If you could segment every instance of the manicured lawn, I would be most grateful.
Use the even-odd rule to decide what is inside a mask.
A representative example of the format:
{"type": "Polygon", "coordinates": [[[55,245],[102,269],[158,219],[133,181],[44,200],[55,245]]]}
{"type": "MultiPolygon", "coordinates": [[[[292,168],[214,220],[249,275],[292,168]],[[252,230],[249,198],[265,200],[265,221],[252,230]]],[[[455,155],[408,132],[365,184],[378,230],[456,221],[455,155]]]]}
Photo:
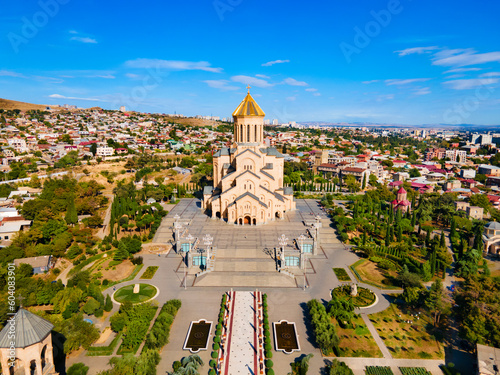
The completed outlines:
{"type": "Polygon", "coordinates": [[[333,270],[339,281],[351,281],[350,277],[349,276],[344,268],[333,268],[333,270]]]}
{"type": "Polygon", "coordinates": [[[148,266],[144,273],[142,274],[140,278],[143,279],[152,279],[159,267],[157,266],[148,266]]]}
{"type": "Polygon", "coordinates": [[[394,358],[405,358],[416,359],[420,358],[429,359],[444,359],[444,351],[441,343],[434,338],[432,334],[428,332],[427,327],[432,327],[432,320],[430,316],[426,315],[426,311],[422,311],[418,318],[408,312],[403,311],[398,305],[392,304],[389,308],[379,313],[370,315],[370,318],[382,339],[394,358]],[[411,321],[411,323],[406,322],[411,321]]]}
{"type": "Polygon", "coordinates": [[[339,298],[346,298],[351,301],[355,307],[365,307],[371,305],[375,302],[376,298],[375,294],[370,290],[366,288],[362,287],[357,287],[357,296],[351,296],[351,287],[348,285],[344,285],[333,289],[332,294],[339,298]]]}
{"type": "Polygon", "coordinates": [[[114,298],[117,302],[121,303],[125,302],[138,303],[146,301],[155,296],[157,292],[157,288],[151,285],[147,284],[140,284],[139,293],[133,293],[134,286],[133,284],[128,286],[123,287],[114,293],[114,298]]]}
{"type": "Polygon", "coordinates": [[[351,357],[368,357],[381,358],[382,354],[361,317],[358,317],[353,320],[353,328],[342,328],[336,323],[337,333],[340,339],[340,343],[339,346],[343,353],[342,356],[351,357]]]}

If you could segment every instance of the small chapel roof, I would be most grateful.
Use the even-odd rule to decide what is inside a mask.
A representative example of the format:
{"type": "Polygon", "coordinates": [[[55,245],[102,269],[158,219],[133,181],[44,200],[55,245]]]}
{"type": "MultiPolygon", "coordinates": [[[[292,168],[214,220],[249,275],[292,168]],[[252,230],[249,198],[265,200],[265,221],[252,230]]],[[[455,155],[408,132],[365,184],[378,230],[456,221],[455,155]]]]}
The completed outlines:
{"type": "Polygon", "coordinates": [[[15,326],[15,338],[13,339],[8,337],[13,333],[10,330],[11,325],[8,321],[0,333],[0,348],[9,348],[12,340],[15,344],[15,348],[24,348],[40,342],[44,340],[54,327],[52,323],[22,308],[21,307],[14,316],[15,326]]]}

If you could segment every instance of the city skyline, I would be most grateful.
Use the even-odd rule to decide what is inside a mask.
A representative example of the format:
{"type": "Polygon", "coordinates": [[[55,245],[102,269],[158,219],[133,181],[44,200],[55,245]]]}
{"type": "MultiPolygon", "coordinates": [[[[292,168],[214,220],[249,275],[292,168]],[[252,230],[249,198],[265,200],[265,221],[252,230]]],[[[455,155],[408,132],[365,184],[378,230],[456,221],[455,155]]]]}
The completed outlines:
{"type": "Polygon", "coordinates": [[[254,97],[268,109],[266,118],[277,119],[283,123],[291,121],[364,122],[410,124],[434,123],[498,125],[500,102],[500,48],[495,39],[500,30],[495,18],[500,6],[494,3],[465,1],[451,2],[376,1],[364,4],[334,3],[319,6],[280,2],[276,3],[219,0],[207,2],[164,4],[147,2],[138,7],[113,1],[101,4],[91,0],[85,4],[61,0],[6,4],[1,30],[3,37],[0,42],[4,58],[0,67],[0,97],[43,104],[70,104],[86,107],[98,106],[108,109],[117,109],[123,105],[132,110],[190,115],[201,114],[228,117],[249,83],[254,97]]]}

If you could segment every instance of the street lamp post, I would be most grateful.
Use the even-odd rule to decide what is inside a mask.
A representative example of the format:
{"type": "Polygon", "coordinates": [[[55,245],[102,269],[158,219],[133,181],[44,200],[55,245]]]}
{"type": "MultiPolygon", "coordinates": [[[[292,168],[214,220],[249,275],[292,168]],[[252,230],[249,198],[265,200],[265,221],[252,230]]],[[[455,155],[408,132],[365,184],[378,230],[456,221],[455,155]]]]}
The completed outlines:
{"type": "Polygon", "coordinates": [[[281,264],[284,260],[284,254],[285,248],[287,244],[288,238],[286,238],[285,234],[282,234],[278,239],[280,247],[281,247],[280,254],[280,270],[281,268],[281,264]]]}
{"type": "Polygon", "coordinates": [[[210,246],[211,246],[213,241],[213,237],[209,234],[207,234],[203,237],[204,245],[206,246],[207,252],[205,268],[208,266],[208,262],[210,255],[210,246]]]}
{"type": "Polygon", "coordinates": [[[305,261],[306,257],[304,252],[303,251],[303,241],[307,238],[302,234],[301,234],[298,239],[300,240],[300,249],[301,253],[300,255],[301,267],[303,270],[303,274],[304,280],[303,285],[303,289],[305,292],[306,280],[306,272],[305,261]]]}
{"type": "Polygon", "coordinates": [[[184,289],[187,289],[187,263],[186,265],[188,254],[190,253],[192,244],[193,237],[190,233],[186,238],[189,244],[189,250],[185,253],[184,258],[184,268],[185,272],[184,285],[184,289]]]}

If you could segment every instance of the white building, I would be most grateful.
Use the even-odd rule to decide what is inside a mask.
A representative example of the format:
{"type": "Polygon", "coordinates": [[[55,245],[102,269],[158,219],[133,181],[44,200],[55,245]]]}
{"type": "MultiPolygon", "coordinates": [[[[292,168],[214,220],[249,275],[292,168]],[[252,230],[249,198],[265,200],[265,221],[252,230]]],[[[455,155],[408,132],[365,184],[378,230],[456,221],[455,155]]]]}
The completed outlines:
{"type": "Polygon", "coordinates": [[[27,152],[28,150],[25,139],[21,138],[9,138],[8,141],[9,146],[13,147],[16,151],[21,153],[23,152],[27,152]]]}
{"type": "Polygon", "coordinates": [[[98,146],[96,152],[96,157],[103,157],[110,156],[114,155],[114,150],[112,147],[106,146],[98,146]]]}
{"type": "Polygon", "coordinates": [[[463,164],[464,163],[466,162],[467,152],[463,150],[447,150],[446,153],[446,157],[450,159],[451,161],[463,164]]]}

